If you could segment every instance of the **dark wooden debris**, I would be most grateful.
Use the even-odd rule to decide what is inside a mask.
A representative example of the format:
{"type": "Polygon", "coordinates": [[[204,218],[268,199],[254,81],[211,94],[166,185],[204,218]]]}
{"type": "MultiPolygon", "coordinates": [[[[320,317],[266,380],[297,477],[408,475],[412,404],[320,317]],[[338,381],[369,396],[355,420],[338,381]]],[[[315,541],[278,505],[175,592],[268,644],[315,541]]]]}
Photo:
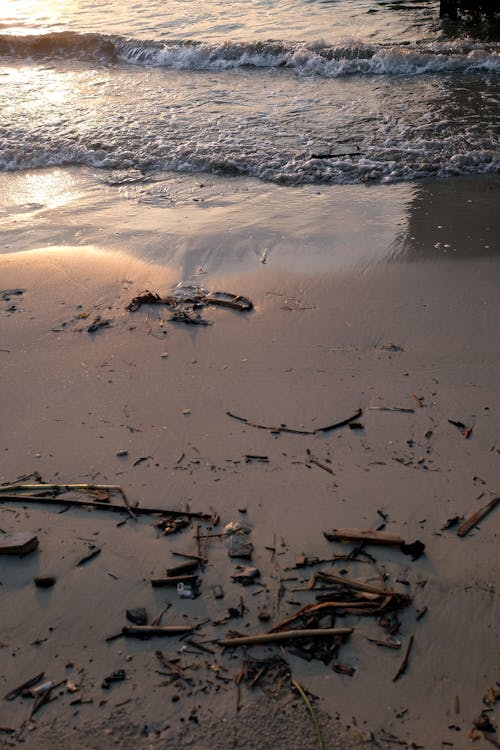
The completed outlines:
{"type": "Polygon", "coordinates": [[[254,583],[256,578],[259,577],[260,573],[258,569],[254,567],[250,566],[237,566],[236,570],[231,574],[231,577],[234,582],[239,583],[245,586],[254,583]]]}
{"type": "Polygon", "coordinates": [[[181,563],[177,566],[166,569],[167,576],[180,576],[191,573],[196,570],[199,566],[200,562],[199,560],[192,560],[181,563]]]}
{"type": "MultiPolygon", "coordinates": [[[[162,297],[156,292],[146,290],[136,295],[126,307],[127,311],[134,312],[144,304],[164,305],[175,311],[174,313],[185,313],[189,315],[186,307],[191,305],[191,312],[209,305],[221,306],[243,312],[251,311],[253,308],[253,303],[247,298],[241,295],[224,292],[205,292],[202,290],[193,289],[191,290],[186,290],[176,295],[170,295],[162,297]]],[[[205,325],[207,321],[202,321],[205,325]]]]}
{"type": "Polygon", "coordinates": [[[22,532],[5,533],[0,536],[0,555],[16,555],[23,556],[35,550],[38,546],[38,539],[37,535],[30,532],[20,531],[22,532]]]}
{"type": "Polygon", "coordinates": [[[78,561],[77,566],[81,566],[85,564],[93,559],[100,554],[102,550],[100,548],[96,548],[91,551],[85,556],[78,561]]]}
{"type": "Polygon", "coordinates": [[[405,543],[403,538],[398,536],[375,530],[364,530],[356,528],[334,528],[331,533],[325,533],[325,537],[330,541],[335,541],[348,543],[355,542],[362,542],[366,543],[390,546],[400,546],[405,543]]]}
{"type": "Polygon", "coordinates": [[[110,321],[103,319],[98,315],[91,324],[87,328],[87,332],[94,333],[100,329],[104,327],[110,327],[110,321]]]}
{"type": "Polygon", "coordinates": [[[35,585],[40,588],[51,588],[55,583],[57,579],[53,576],[45,575],[35,576],[34,581],[35,585]]]}
{"type": "Polygon", "coordinates": [[[463,422],[454,420],[448,419],[448,422],[458,428],[465,439],[467,439],[472,435],[473,428],[466,426],[463,422]]]}
{"type": "Polygon", "coordinates": [[[492,733],[496,732],[496,728],[492,723],[490,717],[486,711],[482,711],[480,715],[473,720],[473,724],[475,728],[483,732],[492,733]]]}
{"type": "Polygon", "coordinates": [[[500,496],[492,499],[487,503],[475,512],[458,528],[457,533],[458,536],[463,537],[467,535],[479,522],[500,503],[500,496]]]}
{"type": "Polygon", "coordinates": [[[195,631],[195,626],[177,625],[164,626],[136,625],[134,626],[124,626],[122,630],[122,635],[129,637],[141,638],[158,637],[168,637],[186,634],[195,631]]]}
{"type": "Polygon", "coordinates": [[[409,640],[401,663],[396,674],[393,678],[393,682],[397,681],[406,671],[408,666],[409,661],[409,657],[413,644],[414,640],[414,636],[412,635],[409,640]]]}
{"type": "Polygon", "coordinates": [[[345,543],[353,543],[358,542],[363,545],[368,544],[381,545],[397,547],[405,554],[411,556],[413,560],[418,559],[423,553],[425,549],[425,544],[419,540],[409,543],[405,542],[401,537],[375,529],[366,530],[355,528],[334,528],[331,533],[324,532],[325,538],[329,541],[335,541],[345,543]]]}
{"type": "Polygon", "coordinates": [[[333,664],[333,671],[337,673],[342,674],[349,676],[353,676],[356,670],[353,666],[337,662],[333,664]]]}
{"type": "Polygon", "coordinates": [[[126,673],[124,669],[120,669],[113,672],[109,675],[105,677],[101,685],[102,689],[109,689],[112,683],[123,681],[126,679],[126,673]]]}
{"type": "Polygon", "coordinates": [[[44,676],[44,672],[43,672],[30,679],[24,682],[18,686],[7,693],[4,697],[5,700],[11,701],[23,693],[23,691],[27,690],[35,686],[42,680],[44,676]]]}
{"type": "Polygon", "coordinates": [[[187,511],[181,511],[143,506],[134,506],[120,505],[108,502],[98,502],[91,500],[82,500],[74,498],[61,497],[59,493],[54,495],[49,489],[43,494],[22,494],[22,490],[17,493],[8,493],[0,489],[0,502],[33,503],[52,505],[58,505],[91,508],[112,512],[125,512],[129,513],[130,509],[135,515],[160,515],[176,517],[185,519],[190,518],[211,519],[211,514],[187,511]]]}
{"type": "Polygon", "coordinates": [[[305,430],[288,427],[284,422],[278,426],[267,425],[249,421],[247,418],[238,415],[226,410],[226,414],[230,417],[243,423],[248,426],[269,431],[274,434],[279,434],[283,432],[288,433],[302,435],[316,435],[322,433],[328,432],[347,425],[358,418],[362,413],[362,409],[358,409],[354,414],[347,418],[337,422],[312,430],[305,430]]]}
{"type": "Polygon", "coordinates": [[[354,628],[302,628],[301,629],[278,631],[273,631],[247,636],[238,636],[230,638],[224,638],[217,641],[221,646],[227,647],[253,645],[292,640],[296,638],[332,638],[338,636],[344,637],[349,635],[353,632],[354,628]]]}

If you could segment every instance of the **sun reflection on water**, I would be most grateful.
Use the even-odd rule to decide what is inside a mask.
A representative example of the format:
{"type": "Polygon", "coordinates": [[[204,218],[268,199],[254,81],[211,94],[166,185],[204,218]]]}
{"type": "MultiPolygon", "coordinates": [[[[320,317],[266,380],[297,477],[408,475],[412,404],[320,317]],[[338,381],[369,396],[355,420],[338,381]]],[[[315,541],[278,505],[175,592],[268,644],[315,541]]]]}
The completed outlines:
{"type": "Polygon", "coordinates": [[[55,168],[23,173],[0,175],[0,204],[6,206],[6,213],[11,216],[17,215],[19,220],[21,214],[27,214],[27,220],[32,212],[48,208],[52,209],[61,207],[77,197],[77,193],[75,179],[69,171],[55,168]]]}
{"type": "Polygon", "coordinates": [[[25,34],[38,33],[42,26],[44,30],[53,31],[64,25],[65,17],[70,10],[74,10],[78,0],[0,0],[0,18],[2,22],[2,33],[25,34]]]}

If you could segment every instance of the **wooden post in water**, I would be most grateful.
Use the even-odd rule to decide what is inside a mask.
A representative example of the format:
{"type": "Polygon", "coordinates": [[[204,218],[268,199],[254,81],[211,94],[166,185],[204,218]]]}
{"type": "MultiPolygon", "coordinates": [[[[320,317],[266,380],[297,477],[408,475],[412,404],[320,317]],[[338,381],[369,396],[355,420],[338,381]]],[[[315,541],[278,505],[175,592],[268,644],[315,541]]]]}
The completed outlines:
{"type": "Polygon", "coordinates": [[[448,18],[454,20],[458,20],[459,11],[474,16],[486,15],[492,17],[500,12],[498,0],[440,0],[440,17],[448,18]]]}
{"type": "Polygon", "coordinates": [[[447,17],[454,20],[457,19],[458,11],[458,0],[440,0],[440,18],[447,17]]]}

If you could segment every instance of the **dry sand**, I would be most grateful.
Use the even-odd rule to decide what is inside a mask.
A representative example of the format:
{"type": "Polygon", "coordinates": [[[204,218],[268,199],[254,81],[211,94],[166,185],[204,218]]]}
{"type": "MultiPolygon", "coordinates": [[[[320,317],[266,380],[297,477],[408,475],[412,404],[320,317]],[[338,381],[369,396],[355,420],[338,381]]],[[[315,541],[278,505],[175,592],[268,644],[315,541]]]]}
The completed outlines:
{"type": "MultiPolygon", "coordinates": [[[[95,185],[93,176],[56,170],[2,179],[0,288],[24,290],[0,302],[0,354],[2,366],[1,483],[38,471],[44,481],[118,483],[142,505],[220,513],[221,523],[241,519],[252,525],[253,563],[260,569],[262,586],[241,587],[229,578],[235,564],[219,537],[209,541],[200,597],[187,601],[169,589],[153,589],[149,580],[180,560],[172,551],[194,551],[193,528],[168,537],[160,536],[151,518],[123,519],[115,514],[6,503],[0,507],[1,531],[34,530],[40,539],[39,550],[24,557],[0,557],[0,695],[43,670],[47,680],[71,680],[82,688],[75,694],[58,687],[51,702],[29,721],[32,699],[0,700],[0,725],[19,731],[0,735],[0,746],[38,748],[174,747],[308,750],[319,746],[307,708],[286,677],[241,690],[239,712],[235,683],[243,654],[237,651],[195,654],[178,639],[105,641],[125,624],[125,608],[145,606],[151,619],[169,603],[163,624],[206,622],[195,636],[199,640],[264,631],[315,598],[311,591],[297,591],[317,568],[293,570],[297,554],[328,556],[352,549],[326,540],[322,533],[336,527],[375,528],[387,514],[386,531],[425,543],[425,554],[414,562],[398,550],[367,547],[388,577],[386,585],[411,594],[414,603],[400,614],[402,650],[382,649],[366,639],[386,635],[373,618],[339,617],[337,624],[356,628],[337,659],[356,668],[353,677],[334,673],[331,665],[300,659],[284,647],[251,648],[251,655],[284,655],[292,675],[312,696],[327,748],[470,747],[469,733],[489,688],[499,689],[498,508],[464,539],[443,526],[448,518],[467,516],[499,492],[498,380],[499,341],[497,181],[475,179],[393,186],[287,190],[240,181],[165,180],[154,184],[95,185]],[[209,307],[202,315],[214,325],[194,327],[171,323],[164,308],[124,309],[132,296],[146,287],[166,294],[181,279],[250,296],[256,308],[250,314],[209,307]],[[311,430],[349,416],[360,407],[363,430],[344,428],[319,435],[273,434],[228,417],[228,410],[255,422],[311,430]],[[155,650],[179,660],[191,682],[162,677],[155,650]],[[242,598],[247,609],[244,618],[213,626],[242,598]],[[415,636],[406,674],[393,681],[410,636],[415,636]],[[53,589],[36,589],[32,578],[43,573],[57,577],[53,589]],[[127,679],[103,690],[103,677],[124,668],[127,679]],[[99,314],[111,324],[91,335],[85,327],[99,314]],[[102,549],[99,557],[77,567],[92,543],[102,549]],[[245,453],[268,456],[268,463],[244,462],[245,453]],[[474,428],[466,440],[450,418],[474,428]],[[259,622],[257,612],[266,607],[271,623],[259,622]],[[225,599],[213,598],[216,584],[224,586],[225,599]],[[311,456],[333,470],[334,475],[311,461],[311,456]],[[412,412],[372,409],[397,406],[412,412]]],[[[371,565],[344,565],[351,576],[379,583],[371,565]]],[[[479,736],[473,747],[492,747],[479,736]]]]}

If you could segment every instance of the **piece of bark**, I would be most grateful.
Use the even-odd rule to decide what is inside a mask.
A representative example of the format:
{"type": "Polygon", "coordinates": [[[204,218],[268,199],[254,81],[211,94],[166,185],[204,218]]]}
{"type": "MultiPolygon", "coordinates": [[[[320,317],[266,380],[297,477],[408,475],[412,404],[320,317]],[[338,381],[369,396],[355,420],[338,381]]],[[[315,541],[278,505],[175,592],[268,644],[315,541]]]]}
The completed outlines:
{"type": "Polygon", "coordinates": [[[23,556],[35,550],[38,546],[38,536],[30,532],[23,532],[5,533],[0,536],[0,554],[9,555],[18,555],[23,556]]]}
{"type": "Polygon", "coordinates": [[[355,672],[355,667],[346,664],[338,663],[334,663],[333,666],[333,671],[340,674],[344,674],[349,676],[353,676],[355,672]]]}
{"type": "Polygon", "coordinates": [[[471,530],[481,520],[500,503],[500,497],[495,497],[475,512],[458,528],[457,533],[458,536],[463,537],[467,535],[471,530]]]}
{"type": "Polygon", "coordinates": [[[136,625],[134,626],[124,626],[122,632],[124,636],[140,638],[147,638],[153,636],[166,637],[180,635],[192,632],[195,630],[195,626],[178,625],[180,626],[162,626],[136,625]]]}
{"type": "Polygon", "coordinates": [[[153,587],[158,587],[177,586],[178,583],[196,584],[198,577],[196,574],[187,574],[185,575],[171,576],[160,578],[156,578],[150,579],[153,587]]]}
{"type": "Polygon", "coordinates": [[[325,537],[330,541],[349,542],[360,542],[383,545],[396,546],[400,546],[405,543],[405,540],[398,536],[375,530],[366,530],[354,528],[334,528],[331,533],[325,533],[325,537]]]}
{"type": "Polygon", "coordinates": [[[350,635],[355,628],[316,628],[314,629],[299,629],[295,630],[274,632],[231,638],[224,638],[218,641],[219,645],[226,647],[250,645],[257,644],[284,641],[297,638],[333,637],[350,635]]]}

